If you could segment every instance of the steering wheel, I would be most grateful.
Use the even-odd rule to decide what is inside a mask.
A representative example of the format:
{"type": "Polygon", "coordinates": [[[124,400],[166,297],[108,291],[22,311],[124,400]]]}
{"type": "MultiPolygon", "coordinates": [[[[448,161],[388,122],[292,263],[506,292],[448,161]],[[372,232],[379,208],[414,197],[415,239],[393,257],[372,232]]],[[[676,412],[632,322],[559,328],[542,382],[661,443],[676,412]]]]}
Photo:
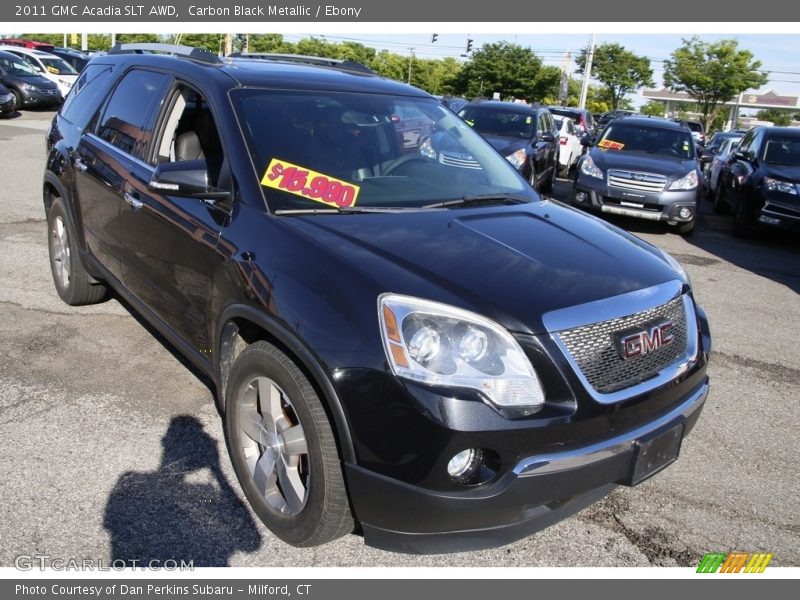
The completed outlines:
{"type": "Polygon", "coordinates": [[[417,161],[427,163],[431,160],[418,154],[408,154],[389,161],[382,167],[381,172],[382,176],[388,176],[396,170],[401,167],[417,161]]]}
{"type": "Polygon", "coordinates": [[[677,157],[679,156],[679,155],[678,151],[673,148],[669,147],[665,147],[667,148],[662,148],[658,150],[657,154],[661,154],[670,155],[677,157]]]}

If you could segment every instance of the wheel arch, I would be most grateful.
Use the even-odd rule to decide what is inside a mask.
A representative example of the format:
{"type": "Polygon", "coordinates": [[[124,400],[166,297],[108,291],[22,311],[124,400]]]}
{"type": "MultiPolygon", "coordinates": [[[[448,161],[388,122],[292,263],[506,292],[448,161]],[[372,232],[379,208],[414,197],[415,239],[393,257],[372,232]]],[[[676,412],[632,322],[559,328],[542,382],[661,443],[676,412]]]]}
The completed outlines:
{"type": "Polygon", "coordinates": [[[332,425],[341,457],[345,462],[356,463],[355,452],[349,427],[341,402],[326,373],[313,354],[293,333],[264,313],[250,306],[237,304],[228,307],[221,316],[216,334],[217,349],[214,367],[218,392],[215,399],[219,413],[224,415],[225,391],[230,371],[237,357],[242,350],[255,341],[264,340],[274,345],[295,362],[316,390],[325,408],[332,425]]]}

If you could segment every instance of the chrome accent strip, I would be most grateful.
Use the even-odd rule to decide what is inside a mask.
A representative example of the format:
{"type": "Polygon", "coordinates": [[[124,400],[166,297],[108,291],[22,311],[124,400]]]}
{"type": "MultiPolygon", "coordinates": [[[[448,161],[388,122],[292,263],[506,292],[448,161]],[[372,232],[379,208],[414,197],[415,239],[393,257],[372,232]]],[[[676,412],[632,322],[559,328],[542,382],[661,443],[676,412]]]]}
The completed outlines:
{"type": "Polygon", "coordinates": [[[656,221],[662,220],[664,213],[658,212],[646,211],[629,208],[623,208],[614,206],[612,205],[604,204],[600,206],[602,212],[626,216],[639,218],[656,221]]]}
{"type": "Polygon", "coordinates": [[[681,295],[683,283],[676,279],[655,286],[610,297],[545,313],[542,317],[543,324],[551,334],[567,329],[589,325],[601,322],[633,315],[643,311],[663,305],[681,295]]]}
{"type": "Polygon", "coordinates": [[[514,467],[513,472],[520,477],[532,477],[564,471],[586,466],[618,455],[632,450],[634,445],[635,441],[664,426],[681,416],[687,419],[697,410],[701,407],[708,393],[709,386],[707,382],[682,404],[656,420],[626,433],[592,445],[563,452],[547,454],[526,458],[521,461],[514,467]]]}

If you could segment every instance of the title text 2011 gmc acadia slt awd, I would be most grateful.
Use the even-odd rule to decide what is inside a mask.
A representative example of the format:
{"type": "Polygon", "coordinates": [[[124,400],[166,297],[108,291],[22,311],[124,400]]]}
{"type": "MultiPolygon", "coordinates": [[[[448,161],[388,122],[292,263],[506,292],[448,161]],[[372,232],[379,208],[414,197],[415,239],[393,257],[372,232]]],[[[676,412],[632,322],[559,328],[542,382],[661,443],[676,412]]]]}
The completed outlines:
{"type": "Polygon", "coordinates": [[[683,269],[667,253],[592,216],[540,197],[501,154],[436,99],[410,86],[384,79],[353,63],[287,56],[223,59],[185,47],[118,47],[87,65],[48,131],[44,196],[52,271],[57,292],[69,305],[97,302],[112,288],[214,382],[233,467],[251,507],[277,536],[299,547],[320,544],[356,530],[373,546],[409,552],[457,551],[508,543],[578,511],[620,484],[634,485],[675,461],[684,437],[698,418],[707,393],[708,326],[683,269]],[[447,138],[448,158],[419,151],[426,143],[407,144],[401,114],[431,121],[423,130],[447,138]]]}

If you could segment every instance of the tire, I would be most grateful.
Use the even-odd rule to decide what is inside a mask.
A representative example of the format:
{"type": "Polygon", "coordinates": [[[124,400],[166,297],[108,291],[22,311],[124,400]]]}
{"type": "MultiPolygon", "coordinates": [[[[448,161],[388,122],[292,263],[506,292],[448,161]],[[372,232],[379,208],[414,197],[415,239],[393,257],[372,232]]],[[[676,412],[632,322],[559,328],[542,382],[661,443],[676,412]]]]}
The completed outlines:
{"type": "Polygon", "coordinates": [[[92,304],[102,301],[106,294],[106,287],[101,283],[95,282],[86,271],[80,258],[75,230],[67,213],[63,200],[55,195],[47,214],[48,232],[48,245],[50,260],[51,272],[56,289],[62,300],[66,303],[73,306],[92,304]]]}
{"type": "Polygon", "coordinates": [[[740,198],[735,211],[732,230],[734,236],[741,238],[751,238],[754,234],[753,226],[754,222],[752,214],[748,209],[746,201],[744,198],[740,198]]]}
{"type": "Polygon", "coordinates": [[[554,163],[552,168],[552,172],[550,176],[545,183],[542,184],[541,188],[541,192],[545,194],[552,194],[556,177],[556,173],[558,166],[558,161],[556,157],[556,162],[554,163]]]}
{"type": "Polygon", "coordinates": [[[570,156],[567,161],[565,166],[559,168],[559,176],[563,178],[568,178],[570,172],[572,167],[572,156],[570,156]]]}
{"type": "Polygon", "coordinates": [[[724,186],[718,180],[716,189],[713,197],[712,204],[712,208],[714,213],[719,214],[727,214],[729,210],[728,206],[725,201],[724,190],[724,186]]]}
{"type": "Polygon", "coordinates": [[[334,436],[323,406],[313,387],[294,362],[268,342],[258,341],[244,349],[234,362],[226,392],[225,430],[230,457],[239,482],[251,506],[262,521],[277,537],[294,546],[303,547],[321,545],[353,531],[354,525],[334,436]]]}
{"type": "Polygon", "coordinates": [[[11,88],[11,92],[14,98],[15,105],[13,109],[18,110],[23,106],[23,99],[20,91],[11,88]]]}
{"type": "Polygon", "coordinates": [[[685,237],[690,235],[694,232],[696,223],[696,218],[690,221],[676,226],[676,230],[678,234],[685,237]]]}

